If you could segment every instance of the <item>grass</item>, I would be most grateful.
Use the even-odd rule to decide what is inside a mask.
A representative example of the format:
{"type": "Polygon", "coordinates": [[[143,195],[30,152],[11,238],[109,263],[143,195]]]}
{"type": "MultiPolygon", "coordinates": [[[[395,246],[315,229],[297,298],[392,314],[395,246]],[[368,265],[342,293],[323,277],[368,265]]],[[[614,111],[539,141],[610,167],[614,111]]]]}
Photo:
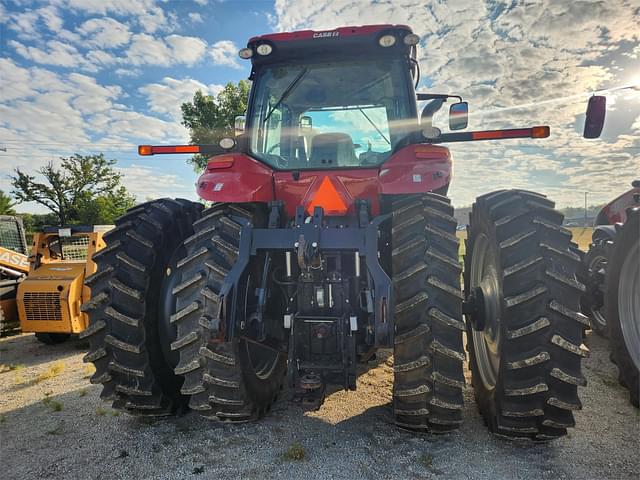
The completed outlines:
{"type": "Polygon", "coordinates": [[[60,402],[52,399],[47,395],[42,401],[43,404],[48,407],[54,412],[58,412],[62,411],[64,405],[60,402]]]}
{"type": "Polygon", "coordinates": [[[294,442],[294,443],[290,445],[288,449],[283,453],[283,459],[287,461],[300,461],[305,460],[306,456],[306,451],[304,447],[298,442],[294,442]]]}
{"type": "Polygon", "coordinates": [[[57,425],[57,426],[51,429],[46,432],[49,435],[56,435],[60,434],[62,430],[62,426],[61,425],[57,425]]]}
{"type": "Polygon", "coordinates": [[[4,415],[0,415],[0,424],[4,424],[6,421],[6,416],[4,415]]]}
{"type": "Polygon", "coordinates": [[[105,416],[107,412],[107,410],[101,407],[97,407],[95,411],[97,416],[105,416]]]}
{"type": "Polygon", "coordinates": [[[433,468],[433,463],[434,457],[430,454],[428,453],[424,453],[419,456],[418,460],[420,464],[429,469],[433,468]]]}
{"type": "Polygon", "coordinates": [[[55,377],[64,371],[65,367],[64,363],[60,361],[57,361],[46,370],[38,375],[35,380],[35,383],[39,383],[55,377]]]}
{"type": "Polygon", "coordinates": [[[19,371],[25,368],[25,364],[0,364],[0,373],[4,373],[12,371],[19,371]]]}
{"type": "Polygon", "coordinates": [[[88,391],[87,389],[83,389],[79,391],[79,397],[83,397],[87,395],[88,391]]]}
{"type": "Polygon", "coordinates": [[[86,379],[90,378],[95,372],[95,368],[93,364],[86,364],[84,367],[85,376],[82,378],[86,379]]]}

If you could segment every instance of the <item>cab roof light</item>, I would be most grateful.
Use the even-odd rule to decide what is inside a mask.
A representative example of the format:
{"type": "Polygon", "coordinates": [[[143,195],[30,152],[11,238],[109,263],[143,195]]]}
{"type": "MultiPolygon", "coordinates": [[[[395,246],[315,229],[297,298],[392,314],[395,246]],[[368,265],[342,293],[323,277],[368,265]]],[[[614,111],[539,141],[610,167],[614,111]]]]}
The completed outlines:
{"type": "Polygon", "coordinates": [[[405,36],[403,40],[404,44],[409,46],[413,46],[418,44],[420,40],[420,38],[417,34],[413,33],[410,33],[405,36]]]}
{"type": "Polygon", "coordinates": [[[253,50],[250,48],[242,48],[238,53],[239,57],[243,59],[250,59],[253,55],[253,50]]]}
{"type": "Polygon", "coordinates": [[[390,34],[386,34],[386,35],[381,36],[378,41],[380,46],[385,48],[392,47],[396,42],[396,38],[395,36],[390,34]]]}
{"type": "Polygon", "coordinates": [[[272,53],[273,49],[273,48],[270,44],[264,43],[262,44],[261,44],[256,47],[256,51],[259,55],[264,56],[266,56],[272,53]]]}

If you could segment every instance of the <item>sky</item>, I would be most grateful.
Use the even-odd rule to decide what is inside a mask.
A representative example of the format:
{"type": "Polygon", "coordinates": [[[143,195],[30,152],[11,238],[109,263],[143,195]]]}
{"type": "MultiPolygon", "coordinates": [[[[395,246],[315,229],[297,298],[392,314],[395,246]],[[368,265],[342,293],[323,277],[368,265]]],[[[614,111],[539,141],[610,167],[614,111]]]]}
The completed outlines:
{"type": "MultiPolygon", "coordinates": [[[[102,153],[116,160],[125,185],[139,200],[163,196],[195,199],[196,174],[181,156],[137,157],[136,144],[188,143],[188,131],[181,125],[180,104],[191,99],[196,90],[215,95],[226,82],[247,78],[251,66],[236,55],[251,36],[270,32],[308,29],[328,30],[339,26],[384,23],[408,24],[421,38],[418,52],[422,76],[418,91],[461,94],[470,104],[470,130],[550,124],[552,135],[549,139],[451,144],[455,171],[449,195],[456,206],[469,205],[476,196],[501,188],[524,188],[546,194],[560,206],[582,205],[587,191],[589,204],[604,203],[629,187],[640,171],[640,0],[533,0],[526,3],[472,0],[429,2],[410,0],[395,1],[299,0],[252,1],[236,0],[54,0],[48,1],[0,0],[0,190],[11,191],[9,176],[17,166],[31,174],[45,164],[76,153],[87,154],[102,153]],[[596,91],[605,91],[608,103],[607,122],[600,140],[585,140],[581,136],[587,99],[596,91]]],[[[36,204],[21,204],[18,211],[43,212],[36,204]]]]}

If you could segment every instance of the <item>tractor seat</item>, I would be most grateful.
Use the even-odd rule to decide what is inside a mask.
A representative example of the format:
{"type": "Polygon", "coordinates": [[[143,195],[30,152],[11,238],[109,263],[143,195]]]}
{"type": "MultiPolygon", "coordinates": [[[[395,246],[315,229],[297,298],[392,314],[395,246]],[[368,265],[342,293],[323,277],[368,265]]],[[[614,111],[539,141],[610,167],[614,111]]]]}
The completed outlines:
{"type": "Polygon", "coordinates": [[[309,165],[321,168],[327,168],[341,166],[355,166],[359,165],[358,159],[355,153],[354,145],[350,135],[338,132],[332,132],[330,133],[324,133],[315,135],[312,140],[311,152],[309,161],[309,165]]]}

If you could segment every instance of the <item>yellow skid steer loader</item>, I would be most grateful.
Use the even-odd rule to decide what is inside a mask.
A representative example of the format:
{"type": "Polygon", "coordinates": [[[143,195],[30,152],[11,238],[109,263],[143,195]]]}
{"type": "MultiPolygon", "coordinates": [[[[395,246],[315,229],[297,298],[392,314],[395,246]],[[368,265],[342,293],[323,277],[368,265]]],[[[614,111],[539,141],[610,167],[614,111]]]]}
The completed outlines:
{"type": "Polygon", "coordinates": [[[32,250],[29,260],[30,267],[27,278],[20,283],[17,297],[20,325],[23,332],[35,332],[38,340],[46,344],[57,344],[66,340],[73,334],[79,333],[86,329],[88,322],[86,314],[80,311],[81,304],[90,298],[90,289],[84,285],[84,279],[96,271],[96,266],[92,259],[93,254],[104,247],[103,234],[113,227],[109,226],[73,226],[64,228],[46,227],[43,232],[34,234],[32,250]]]}

